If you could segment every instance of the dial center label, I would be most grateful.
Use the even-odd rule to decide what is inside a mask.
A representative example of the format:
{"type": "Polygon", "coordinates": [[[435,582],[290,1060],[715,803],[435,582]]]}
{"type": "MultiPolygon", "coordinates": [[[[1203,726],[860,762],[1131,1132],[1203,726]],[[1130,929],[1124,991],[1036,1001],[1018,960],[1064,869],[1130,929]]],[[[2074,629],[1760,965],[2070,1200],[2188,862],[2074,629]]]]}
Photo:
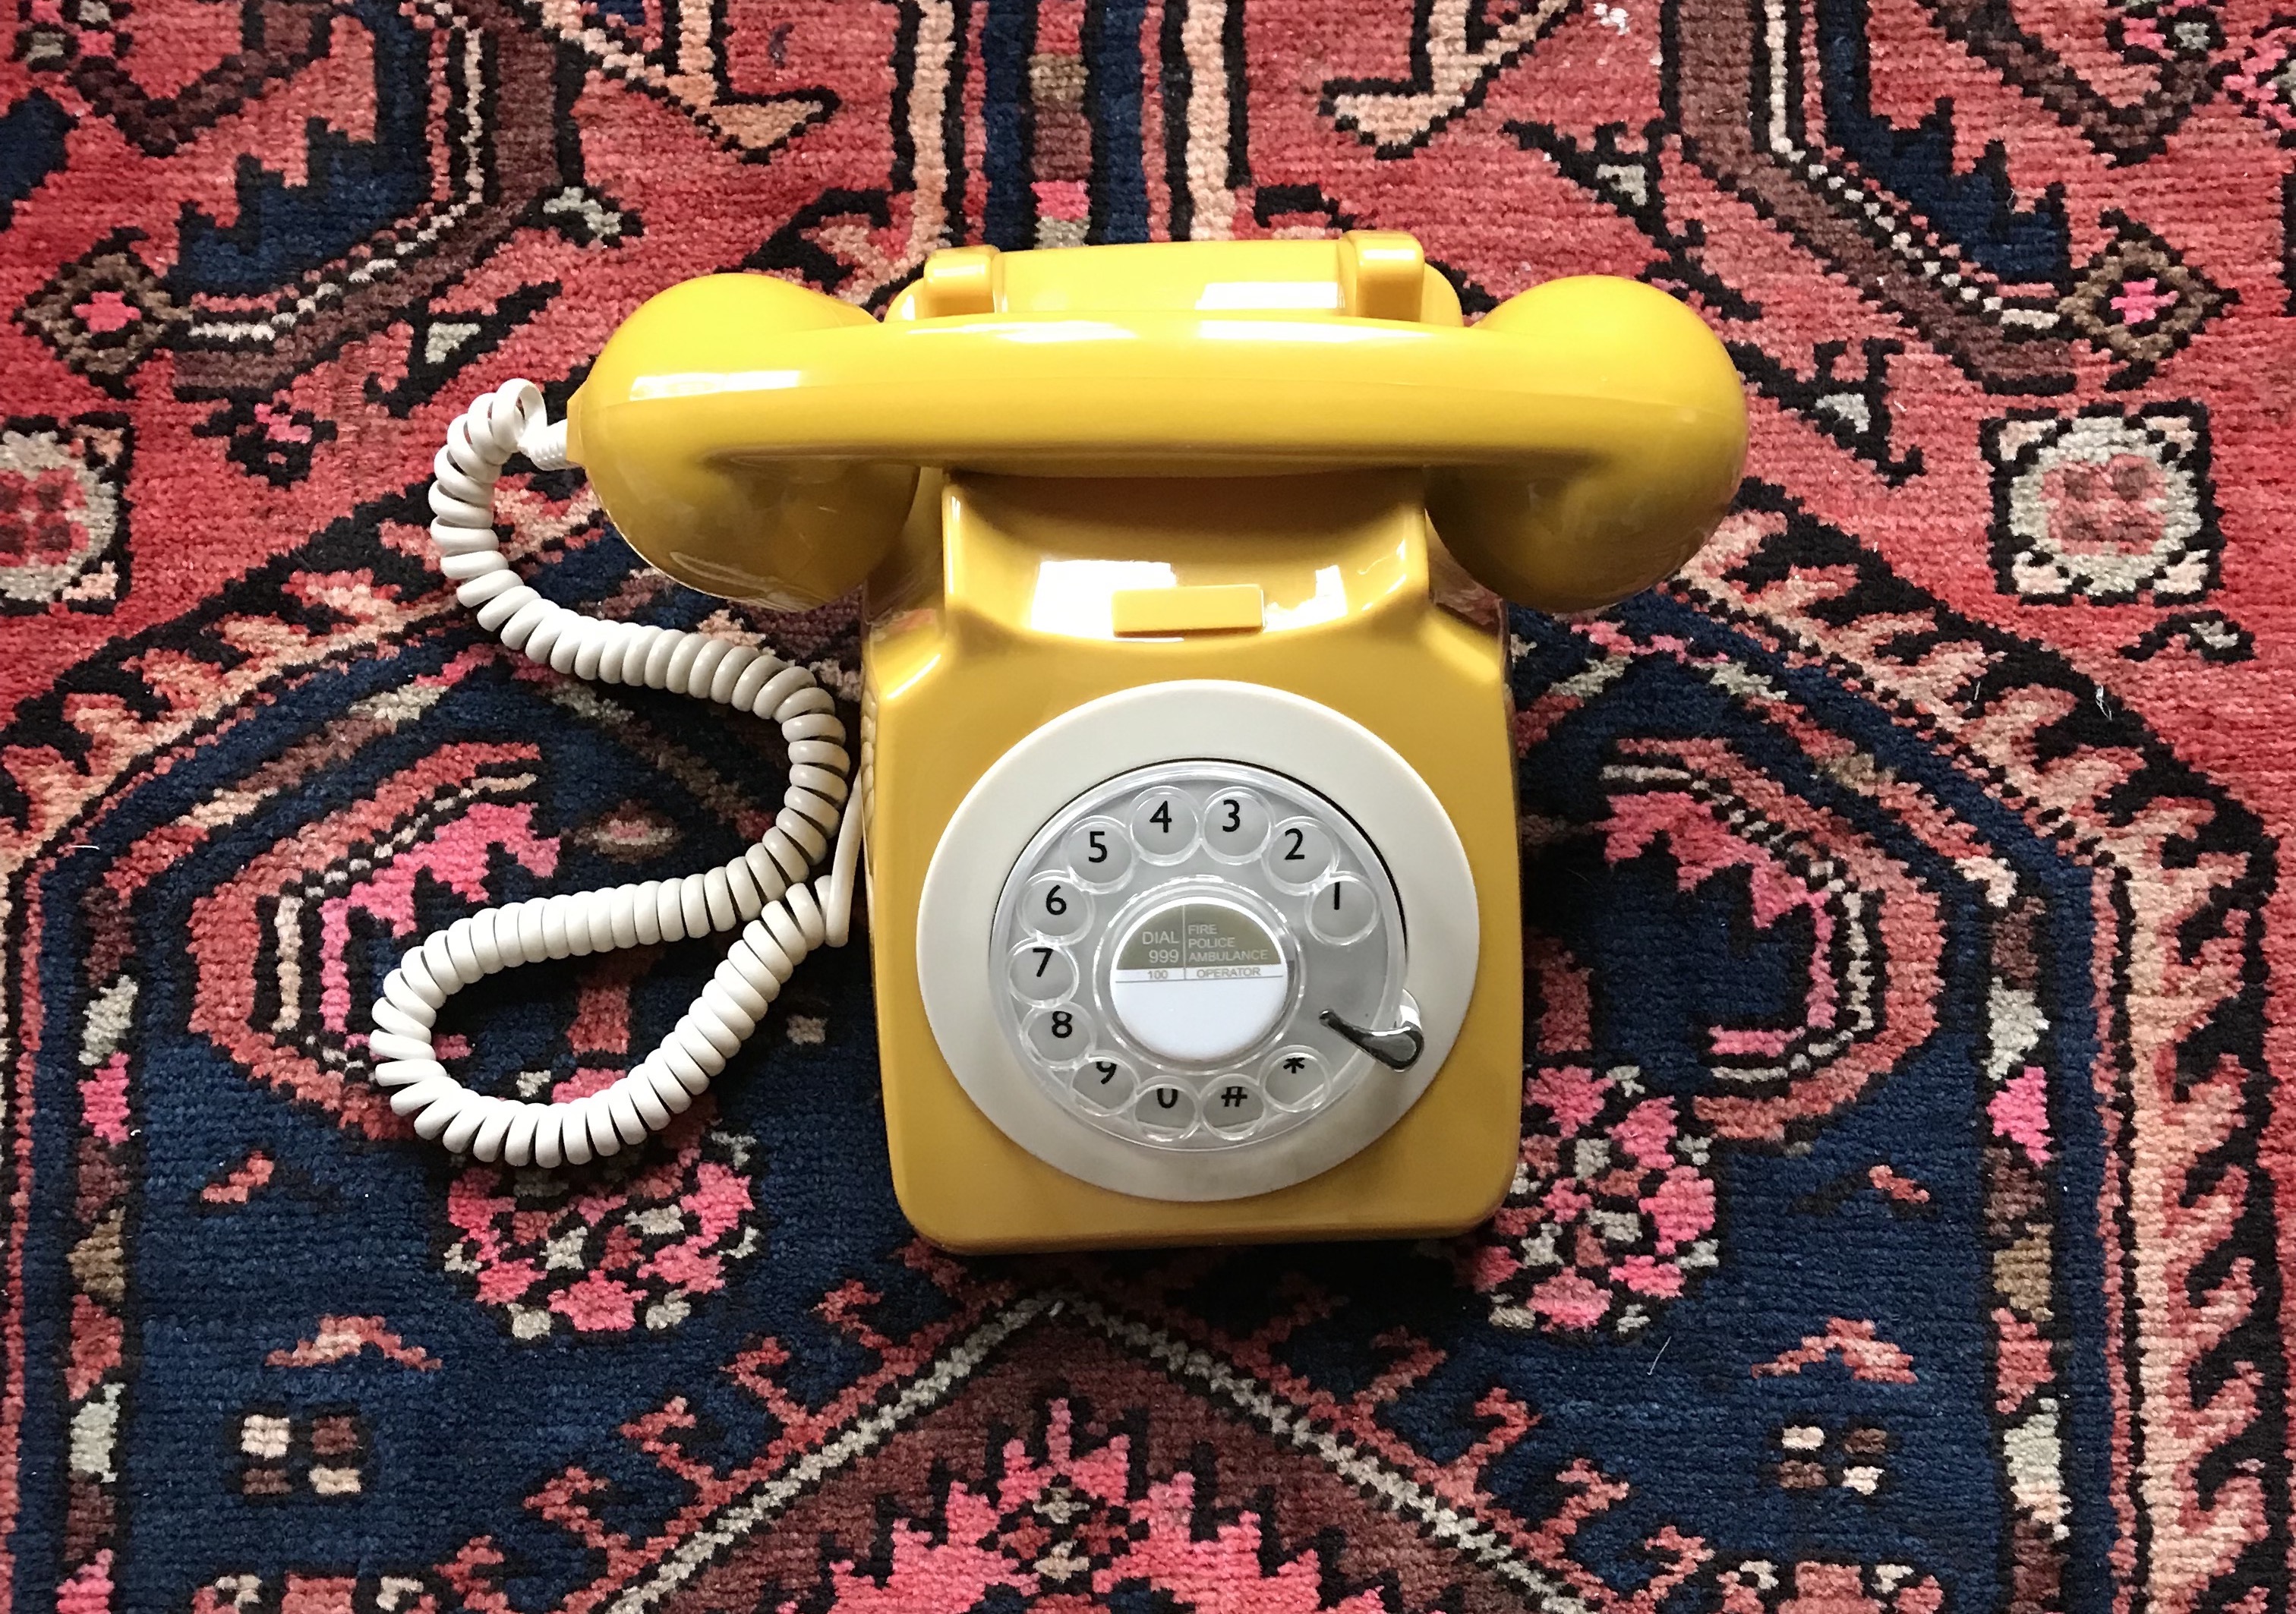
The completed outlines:
{"type": "Polygon", "coordinates": [[[1248,1048],[1273,1028],[1287,998],[1291,969],[1275,937],[1251,914],[1228,903],[1199,898],[1156,908],[1131,925],[1117,949],[1110,980],[1111,1004],[1128,1031],[1146,1047],[1170,1058],[1199,1062],[1228,1059],[1248,1048]]]}

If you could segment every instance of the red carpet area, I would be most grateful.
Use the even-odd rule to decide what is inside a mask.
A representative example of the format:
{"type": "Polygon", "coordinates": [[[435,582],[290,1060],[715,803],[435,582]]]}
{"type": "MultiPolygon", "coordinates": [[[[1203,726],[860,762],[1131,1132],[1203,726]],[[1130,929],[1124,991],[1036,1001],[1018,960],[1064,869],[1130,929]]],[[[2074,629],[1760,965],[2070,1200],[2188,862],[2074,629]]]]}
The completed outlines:
{"type": "MultiPolygon", "coordinates": [[[[2296,23],[2260,0],[22,0],[0,75],[0,1602],[70,1614],[2286,1614],[2292,1577],[2290,1358],[2296,908],[2279,862],[2295,799],[2296,23]],[[1753,439],[1736,512],[1681,578],[1596,618],[1513,617],[1528,1019],[1519,1176],[1493,1222],[1450,1242],[967,1261],[920,1242],[891,1198],[864,950],[809,963],[717,1087],[662,1139],[577,1171],[514,1171],[419,1143],[369,1078],[368,1004],[405,946],[474,907],[722,861],[768,822],[784,760],[769,725],[537,669],[473,624],[433,569],[422,496],[446,422],[512,374],[563,400],[621,317],[680,278],[746,267],[881,308],[937,247],[1324,234],[1361,225],[1414,232],[1473,313],[1559,274],[1634,275],[1690,303],[1724,336],[1748,387],[1753,439]]],[[[530,968],[457,1008],[474,1083],[528,1098],[596,1092],[660,1040],[718,956],[706,942],[530,968]]],[[[636,562],[576,474],[518,471],[502,488],[517,564],[550,597],[609,616],[748,635],[857,695],[857,612],[753,613],[678,589],[636,562]]]]}

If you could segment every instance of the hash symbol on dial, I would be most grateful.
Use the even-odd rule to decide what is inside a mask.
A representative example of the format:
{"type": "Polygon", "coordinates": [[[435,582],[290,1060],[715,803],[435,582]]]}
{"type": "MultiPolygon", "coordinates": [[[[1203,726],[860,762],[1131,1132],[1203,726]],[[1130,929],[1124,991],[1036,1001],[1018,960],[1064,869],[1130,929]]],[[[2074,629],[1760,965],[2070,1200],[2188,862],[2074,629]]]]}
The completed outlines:
{"type": "Polygon", "coordinates": [[[1228,1135],[1247,1135],[1267,1111],[1261,1095],[1246,1082],[1223,1078],[1207,1092],[1207,1122],[1217,1131],[1228,1135]]]}

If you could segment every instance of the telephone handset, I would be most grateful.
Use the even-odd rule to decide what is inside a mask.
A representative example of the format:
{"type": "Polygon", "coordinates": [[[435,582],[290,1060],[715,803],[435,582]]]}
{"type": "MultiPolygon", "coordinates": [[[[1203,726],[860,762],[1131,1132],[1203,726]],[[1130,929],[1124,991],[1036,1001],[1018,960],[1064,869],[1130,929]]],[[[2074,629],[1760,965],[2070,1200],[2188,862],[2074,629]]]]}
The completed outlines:
{"type": "Polygon", "coordinates": [[[1534,287],[1466,328],[1456,294],[1406,234],[1361,231],[1332,240],[939,252],[880,320],[824,295],[759,275],[710,276],[664,291],[628,317],[555,425],[526,382],[486,396],[454,425],[431,496],[442,564],[483,625],[557,671],[704,695],[778,721],[791,760],[784,806],[756,847],[705,874],[484,910],[425,939],[389,977],[374,1012],[375,1075],[421,1135],[513,1166],[579,1164],[665,1127],[725,1068],[808,951],[845,939],[865,823],[887,1132],[898,1197],[925,1235],[958,1249],[1442,1233],[1473,1224],[1504,1195],[1515,1161],[1521,1017],[1512,753],[1499,617],[1454,583],[1453,564],[1500,596],[1553,610],[1596,607],[1658,581],[1689,557],[1728,506],[1746,447],[1743,396],[1722,345],[1682,304],[1636,283],[1587,276],[1534,287]],[[865,627],[859,757],[812,674],[730,640],[586,618],[545,601],[510,571],[492,531],[492,483],[511,455],[585,469],[614,524],[646,560],[694,587],[789,608],[862,589],[865,627]],[[436,1058],[431,1029],[454,991],[511,963],[740,930],[713,980],[659,1048],[605,1092],[562,1104],[521,1103],[465,1090],[436,1058]]]}
{"type": "Polygon", "coordinates": [[[890,546],[907,513],[917,465],[1059,477],[1209,477],[1427,467],[1428,504],[1446,546],[1482,584],[1516,602],[1563,611],[1603,604],[1659,581],[1688,558],[1732,496],[1743,449],[1743,402],[1728,357],[1691,310],[1640,283],[1594,276],[1551,282],[1510,299],[1472,328],[1463,327],[1456,296],[1405,235],[1361,232],[1332,242],[1178,244],[1005,254],[978,247],[939,253],[882,323],[826,295],[758,275],[711,275],[669,290],[637,310],[611,340],[570,407],[569,444],[627,539],[655,565],[696,587],[801,606],[823,604],[861,583],[890,546]]]}

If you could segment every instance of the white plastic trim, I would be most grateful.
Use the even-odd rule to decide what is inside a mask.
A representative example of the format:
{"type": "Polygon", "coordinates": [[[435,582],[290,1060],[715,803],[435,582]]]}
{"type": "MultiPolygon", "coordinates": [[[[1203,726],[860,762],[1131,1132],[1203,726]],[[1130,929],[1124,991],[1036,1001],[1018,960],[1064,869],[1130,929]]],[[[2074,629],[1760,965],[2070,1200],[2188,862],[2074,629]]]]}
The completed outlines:
{"type": "Polygon", "coordinates": [[[562,674],[671,691],[740,708],[779,723],[794,763],[776,824],[741,856],[702,873],[486,909],[423,939],[390,975],[373,1012],[373,1077],[420,1135],[488,1160],[553,1167],[610,1155],[671,1124],[754,1031],[763,1010],[812,949],[847,941],[857,866],[859,815],[842,814],[850,765],[842,724],[811,673],[750,646],[686,631],[593,619],[545,601],[508,568],[492,524],[495,483],[513,452],[544,470],[567,467],[565,424],[548,421],[539,389],[521,379],[480,397],[453,424],[434,464],[431,535],[460,601],[510,648],[562,674]],[[565,1103],[521,1102],[466,1089],[435,1056],[436,1014],[455,992],[490,973],[529,963],[736,929],[743,930],[711,980],[661,1045],[606,1091],[565,1103]],[[825,857],[830,872],[810,887],[802,882],[825,857]]]}
{"type": "Polygon", "coordinates": [[[1069,711],[1021,741],[978,781],[951,817],[928,867],[920,904],[916,961],[922,999],[938,1045],[969,1096],[998,1128],[1049,1166],[1111,1191],[1168,1200],[1220,1200],[1274,1191],[1319,1175],[1357,1152],[1401,1119],[1442,1067],[1464,1020],[1480,954],[1479,906],[1464,847],[1435,794],[1400,755],[1362,725],[1305,698],[1258,684],[1208,680],[1167,682],[1116,692],[1069,711]],[[1258,1144],[1190,1154],[1141,1147],[1089,1127],[1050,1102],[1009,1046],[996,1020],[991,926],[1005,877],[1039,827],[1073,799],[1111,777],[1158,762],[1216,759],[1257,766],[1291,776],[1336,803],[1354,819],[1384,859],[1404,911],[1407,952],[1405,988],[1417,1004],[1425,1048],[1409,1072],[1377,1074],[1302,1126],[1258,1144]]]}

